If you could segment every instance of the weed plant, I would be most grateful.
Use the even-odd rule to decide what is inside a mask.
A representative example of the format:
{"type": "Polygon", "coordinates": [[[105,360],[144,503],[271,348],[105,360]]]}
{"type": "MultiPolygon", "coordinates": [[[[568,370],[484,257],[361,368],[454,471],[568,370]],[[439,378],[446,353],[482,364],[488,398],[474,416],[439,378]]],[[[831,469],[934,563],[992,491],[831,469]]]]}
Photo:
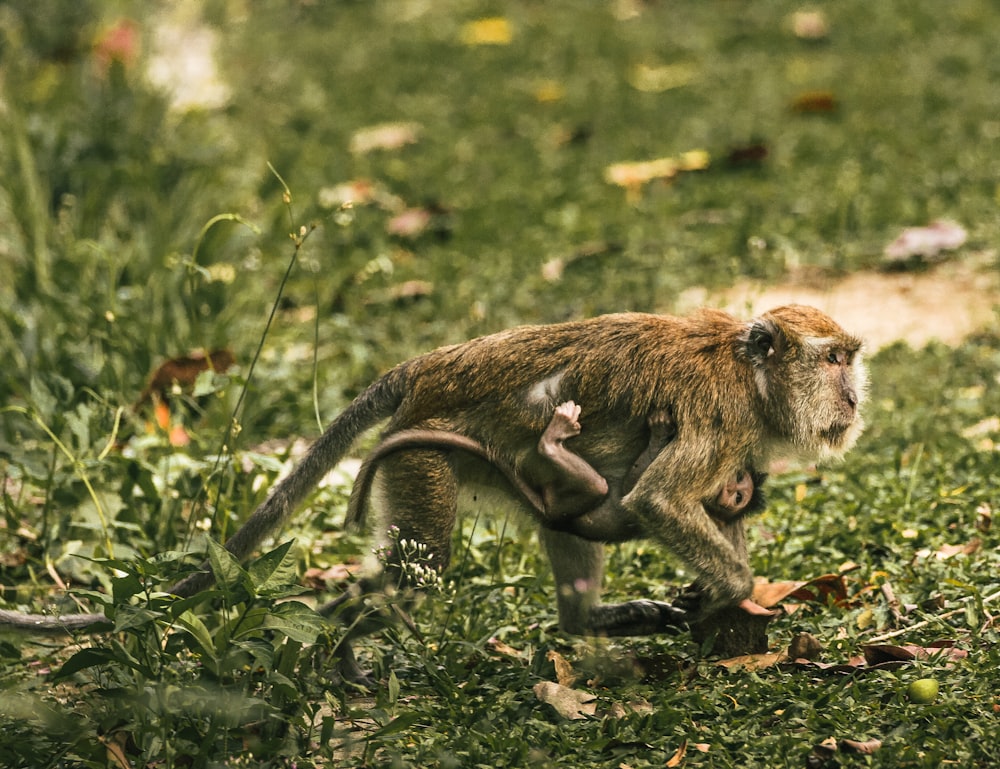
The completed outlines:
{"type": "MultiPolygon", "coordinates": [[[[523,322],[546,322],[616,310],[672,310],[687,289],[812,271],[835,276],[880,265],[882,248],[904,226],[952,217],[969,229],[967,251],[996,264],[1000,123],[996,9],[985,0],[868,3],[854,0],[823,8],[830,31],[814,41],[791,34],[792,2],[730,4],[390,2],[208,2],[190,16],[170,3],[10,0],[0,7],[0,466],[3,475],[0,573],[5,607],[39,611],[103,610],[114,631],[91,638],[0,638],[0,765],[13,767],[182,766],[735,766],[989,767],[999,765],[998,563],[1000,336],[990,330],[958,347],[886,348],[873,357],[867,435],[843,465],[782,473],[769,482],[770,507],[750,528],[753,569],[773,580],[805,580],[844,568],[849,602],[808,605],[772,623],[773,649],[808,631],[826,647],[820,661],[845,664],[874,638],[924,647],[944,638],[968,653],[961,660],[942,654],[851,675],[785,665],[750,671],[718,667],[685,636],[584,643],[556,632],[552,583],[529,529],[504,512],[473,504],[455,537],[455,564],[405,622],[359,643],[377,686],[368,692],[333,677],[344,628],[320,621],[301,594],[301,569],[356,563],[371,545],[341,528],[348,478],[324,485],[257,562],[238,566],[218,546],[294,459],[298,447],[269,439],[311,435],[381,370],[431,347],[523,322]],[[166,26],[204,23],[217,37],[217,62],[230,94],[224,107],[180,109],[144,75],[166,26]],[[238,368],[202,374],[160,417],[139,397],[156,365],[179,355],[222,348],[234,351],[238,368]],[[677,156],[705,149],[709,167],[628,193],[604,180],[610,164],[677,156]],[[533,694],[562,657],[578,675],[574,687],[597,696],[595,716],[567,721],[533,694]],[[186,601],[168,600],[161,588],[198,561],[190,552],[209,552],[219,588],[186,601]],[[357,132],[387,122],[413,125],[415,142],[392,150],[351,151],[357,132]],[[827,754],[815,747],[828,738],[883,741],[874,755],[827,754]],[[932,704],[910,702],[906,685],[929,676],[941,684],[932,704]],[[501,44],[469,45],[471,24],[491,16],[501,44]],[[407,209],[430,215],[429,227],[406,234],[390,224],[407,209]],[[337,192],[348,181],[374,192],[347,206],[337,192]],[[793,110],[805,94],[823,111],[793,110]]],[[[608,549],[607,596],[666,598],[690,576],[657,546],[637,542],[608,549]]]]}

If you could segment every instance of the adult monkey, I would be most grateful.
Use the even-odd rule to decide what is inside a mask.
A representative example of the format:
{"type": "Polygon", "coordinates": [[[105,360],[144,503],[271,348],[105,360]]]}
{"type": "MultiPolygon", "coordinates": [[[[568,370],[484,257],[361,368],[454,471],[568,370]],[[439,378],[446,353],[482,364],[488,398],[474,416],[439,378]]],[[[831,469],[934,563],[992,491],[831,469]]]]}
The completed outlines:
{"type": "MultiPolygon", "coordinates": [[[[442,429],[471,437],[517,469],[533,449],[556,404],[571,400],[586,404],[588,428],[574,448],[612,486],[620,483],[647,442],[647,415],[668,410],[676,421],[677,435],[652,461],[620,504],[622,524],[664,544],[699,573],[700,593],[686,604],[688,617],[696,619],[748,599],[753,588],[739,521],[730,524],[728,535],[707,513],[701,503],[741,468],[766,466],[772,457],[790,453],[815,458],[839,456],[854,444],[864,425],[858,411],[867,380],[859,340],[814,308],[790,304],[746,323],[720,311],[704,310],[685,318],[628,313],[547,326],[520,327],[431,352],[398,365],[372,384],[336,418],[289,476],[282,480],[225,547],[242,560],[281,525],[360,434],[388,417],[387,436],[405,429],[442,429]]],[[[495,473],[476,460],[432,449],[402,452],[386,458],[380,470],[387,519],[404,538],[426,543],[440,568],[448,565],[460,483],[497,488],[495,473]]],[[[686,614],[663,602],[633,601],[612,605],[599,604],[604,545],[571,534],[542,528],[541,535],[556,577],[560,623],[567,632],[618,635],[650,633],[676,625],[686,614]]],[[[177,595],[191,595],[212,582],[204,570],[170,588],[177,595]]]]}

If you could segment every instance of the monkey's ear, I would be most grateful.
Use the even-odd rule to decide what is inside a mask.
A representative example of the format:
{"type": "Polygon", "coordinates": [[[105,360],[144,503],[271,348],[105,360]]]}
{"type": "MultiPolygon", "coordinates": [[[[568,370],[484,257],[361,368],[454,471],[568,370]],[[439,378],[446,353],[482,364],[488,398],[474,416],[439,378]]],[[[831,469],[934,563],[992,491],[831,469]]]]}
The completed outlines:
{"type": "Polygon", "coordinates": [[[786,343],[783,332],[773,321],[765,319],[759,319],[752,322],[744,338],[747,354],[751,361],[759,365],[763,364],[768,360],[781,355],[784,351],[786,343]]]}

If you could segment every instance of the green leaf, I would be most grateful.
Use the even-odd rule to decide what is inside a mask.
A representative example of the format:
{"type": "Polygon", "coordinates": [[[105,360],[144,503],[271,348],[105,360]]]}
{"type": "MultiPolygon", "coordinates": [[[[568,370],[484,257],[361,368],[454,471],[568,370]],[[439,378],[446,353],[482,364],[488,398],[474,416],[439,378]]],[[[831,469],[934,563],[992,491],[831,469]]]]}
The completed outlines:
{"type": "Polygon", "coordinates": [[[147,676],[152,675],[150,671],[129,654],[121,644],[114,642],[110,648],[102,647],[94,647],[81,650],[68,659],[61,669],[54,676],[54,680],[60,680],[81,671],[95,666],[116,664],[124,666],[147,676]]]}
{"type": "Polygon", "coordinates": [[[201,649],[214,663],[217,659],[215,645],[212,636],[207,627],[202,620],[190,611],[186,611],[177,617],[177,623],[186,630],[201,649]]]}
{"type": "Polygon", "coordinates": [[[413,711],[409,711],[392,720],[384,726],[369,734],[368,740],[389,736],[406,730],[421,721],[421,714],[413,711]]]}
{"type": "Polygon", "coordinates": [[[232,593],[239,587],[250,584],[247,573],[232,554],[221,545],[213,540],[209,540],[209,561],[217,583],[224,593],[232,593]]]}
{"type": "Polygon", "coordinates": [[[288,555],[295,540],[289,540],[256,560],[248,566],[248,570],[252,585],[257,595],[271,595],[285,587],[295,584],[297,577],[296,563],[293,556],[288,555]]]}
{"type": "Polygon", "coordinates": [[[319,634],[327,628],[326,620],[319,614],[304,604],[298,601],[286,601],[273,607],[265,616],[262,626],[280,633],[293,640],[305,644],[314,643],[319,634]]]}
{"type": "Polygon", "coordinates": [[[131,629],[140,628],[153,623],[157,620],[163,618],[162,614],[143,607],[126,605],[116,608],[114,612],[115,628],[115,632],[131,629]]]}
{"type": "Polygon", "coordinates": [[[112,595],[115,604],[123,604],[127,602],[129,598],[142,591],[143,585],[137,576],[133,573],[122,577],[112,579],[112,595]]]}

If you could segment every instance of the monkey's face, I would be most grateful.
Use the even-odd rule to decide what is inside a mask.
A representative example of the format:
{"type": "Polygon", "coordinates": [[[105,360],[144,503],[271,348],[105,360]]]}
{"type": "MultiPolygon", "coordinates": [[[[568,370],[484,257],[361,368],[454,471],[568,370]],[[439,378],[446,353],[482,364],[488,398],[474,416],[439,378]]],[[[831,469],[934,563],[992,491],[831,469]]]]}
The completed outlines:
{"type": "Polygon", "coordinates": [[[859,410],[866,394],[867,372],[863,359],[861,340],[847,333],[824,314],[813,308],[790,306],[771,311],[753,324],[747,336],[748,353],[754,368],[758,387],[765,399],[771,427],[800,451],[822,457],[834,457],[843,454],[854,444],[862,432],[864,424],[859,410]]]}

